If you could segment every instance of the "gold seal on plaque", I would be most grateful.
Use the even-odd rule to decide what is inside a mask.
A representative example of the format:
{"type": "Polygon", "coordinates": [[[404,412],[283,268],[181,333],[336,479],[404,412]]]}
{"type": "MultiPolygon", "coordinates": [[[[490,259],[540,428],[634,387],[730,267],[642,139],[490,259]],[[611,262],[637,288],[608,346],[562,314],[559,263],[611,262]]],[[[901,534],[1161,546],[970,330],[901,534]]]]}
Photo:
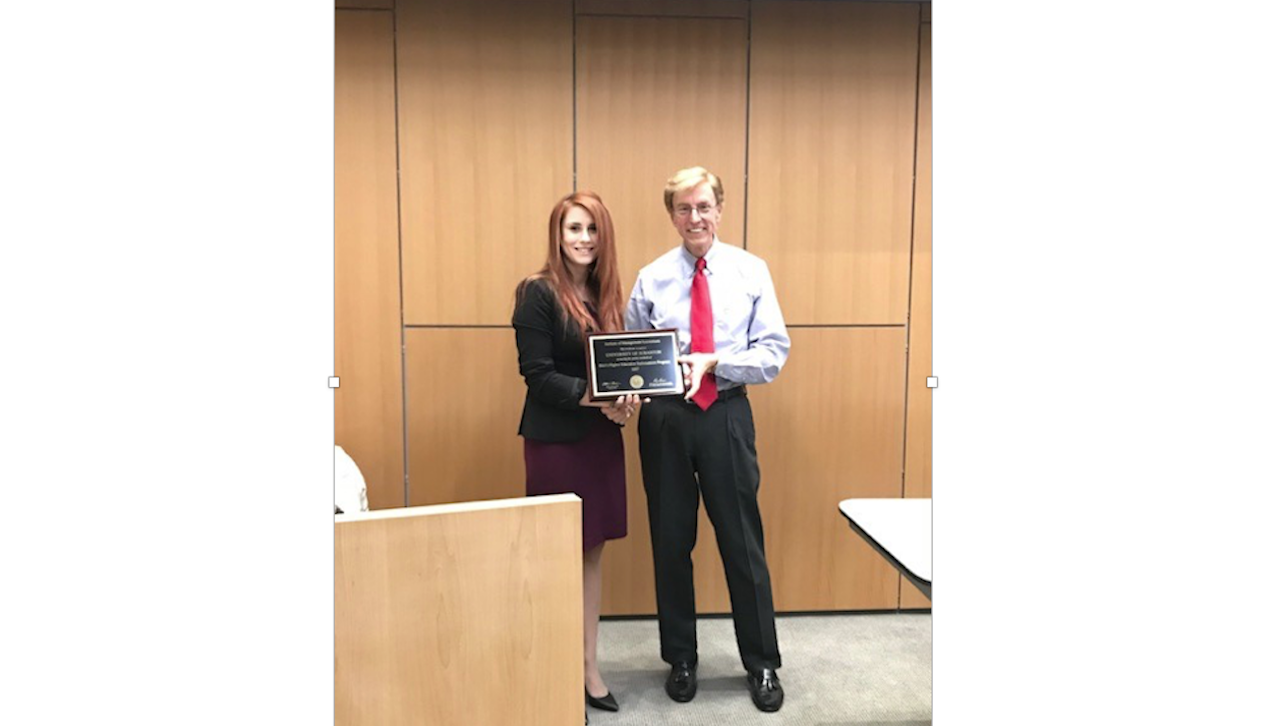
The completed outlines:
{"type": "Polygon", "coordinates": [[[643,377],[637,374],[632,376],[629,381],[633,389],[637,389],[642,388],[645,381],[643,377]]]}

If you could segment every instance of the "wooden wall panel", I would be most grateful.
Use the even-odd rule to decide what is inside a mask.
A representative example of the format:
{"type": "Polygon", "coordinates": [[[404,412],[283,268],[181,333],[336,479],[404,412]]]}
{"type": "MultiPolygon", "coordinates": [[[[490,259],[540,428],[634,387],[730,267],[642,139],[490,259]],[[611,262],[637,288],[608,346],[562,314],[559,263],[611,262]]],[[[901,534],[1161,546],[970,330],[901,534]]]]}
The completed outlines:
{"type": "Polygon", "coordinates": [[[911,313],[909,329],[910,350],[908,383],[907,446],[905,493],[907,497],[932,497],[932,391],[926,387],[926,378],[932,374],[932,298],[931,253],[932,249],[931,102],[931,52],[930,47],[931,25],[923,25],[922,32],[918,135],[918,152],[911,296],[911,313]]]}
{"type": "Polygon", "coordinates": [[[394,9],[395,4],[395,0],[336,0],[336,7],[338,10],[345,9],[381,9],[390,10],[394,9]]]}
{"type": "Polygon", "coordinates": [[[366,483],[370,508],[403,506],[403,408],[401,368],[399,250],[396,211],[396,169],[393,31],[391,14],[338,11],[335,25],[335,325],[336,373],[341,385],[335,392],[335,439],[359,466],[366,483]]]}
{"type": "Polygon", "coordinates": [[[342,726],[404,726],[424,724],[510,724],[556,726],[573,722],[582,712],[582,594],[580,537],[573,533],[580,523],[580,501],[575,497],[540,497],[506,502],[405,509],[337,522],[334,537],[335,583],[335,724],[342,726]]]}
{"type": "Polygon", "coordinates": [[[681,242],[662,203],[665,180],[677,169],[701,164],[722,177],[727,194],[719,234],[725,242],[742,246],[745,195],[746,89],[746,22],[739,20],[688,18],[633,18],[583,17],[578,19],[578,187],[600,192],[613,215],[619,248],[619,262],[625,296],[630,294],[638,269],[681,242]]]}
{"type": "Polygon", "coordinates": [[[744,0],[576,0],[576,12],[581,15],[679,16],[746,18],[748,13],[748,2],[744,0]]]}
{"type": "Polygon", "coordinates": [[[911,214],[919,6],[905,3],[755,2],[752,6],[748,247],[769,261],[789,324],[902,324],[906,323],[911,214]]]}
{"type": "Polygon", "coordinates": [[[903,417],[902,394],[905,371],[905,331],[900,328],[792,329],[793,351],[781,375],[772,383],[749,390],[754,406],[762,480],[760,498],[766,535],[766,549],[773,577],[775,605],[779,611],[805,610],[891,609],[898,606],[898,573],[849,528],[837,505],[848,497],[900,497],[903,417]]]}
{"type": "MultiPolygon", "coordinates": [[[[932,236],[931,117],[931,24],[923,24],[921,33],[917,169],[910,322],[909,329],[910,351],[909,360],[905,484],[905,497],[932,497],[932,391],[926,387],[926,378],[932,374],[932,288],[931,265],[932,236]]],[[[901,585],[901,607],[905,609],[931,609],[931,601],[903,578],[901,585]]]]}
{"type": "Polygon", "coordinates": [[[552,203],[571,191],[573,148],[572,0],[504,0],[479,3],[465,0],[400,0],[397,10],[405,322],[412,324],[509,324],[515,284],[545,261],[547,220],[552,203]]]}
{"type": "Polygon", "coordinates": [[[519,372],[512,328],[466,328],[412,329],[406,331],[406,390],[408,419],[409,503],[415,505],[517,497],[525,495],[522,439],[517,435],[526,387],[519,372]]]}

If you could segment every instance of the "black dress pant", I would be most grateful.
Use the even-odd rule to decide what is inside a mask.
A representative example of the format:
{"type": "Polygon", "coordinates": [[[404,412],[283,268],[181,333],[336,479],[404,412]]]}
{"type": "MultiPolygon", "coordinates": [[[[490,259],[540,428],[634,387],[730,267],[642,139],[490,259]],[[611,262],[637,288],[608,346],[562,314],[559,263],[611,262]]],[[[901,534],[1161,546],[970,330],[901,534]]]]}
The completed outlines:
{"type": "Polygon", "coordinates": [[[770,576],[765,558],[763,533],[757,498],[760,481],[752,412],[744,387],[725,392],[706,412],[679,397],[657,398],[642,408],[639,420],[639,444],[652,540],[662,659],[667,662],[697,662],[696,616],[692,558],[697,532],[699,497],[704,500],[725,569],[739,651],[744,666],[750,671],[780,667],[770,576]]]}

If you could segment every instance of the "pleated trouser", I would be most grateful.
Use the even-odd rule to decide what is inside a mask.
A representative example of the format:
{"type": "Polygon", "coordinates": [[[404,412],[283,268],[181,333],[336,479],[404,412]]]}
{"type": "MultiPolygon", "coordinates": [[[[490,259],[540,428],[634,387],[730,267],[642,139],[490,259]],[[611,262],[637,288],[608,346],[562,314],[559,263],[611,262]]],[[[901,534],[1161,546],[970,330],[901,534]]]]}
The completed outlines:
{"type": "Polygon", "coordinates": [[[742,663],[749,671],[781,667],[770,578],[765,556],[763,531],[757,497],[760,482],[752,411],[744,389],[736,389],[723,396],[706,411],[677,397],[658,398],[641,409],[638,432],[652,543],[662,659],[668,663],[697,661],[696,610],[691,552],[696,544],[699,500],[704,501],[724,566],[730,596],[737,642],[742,663]]]}

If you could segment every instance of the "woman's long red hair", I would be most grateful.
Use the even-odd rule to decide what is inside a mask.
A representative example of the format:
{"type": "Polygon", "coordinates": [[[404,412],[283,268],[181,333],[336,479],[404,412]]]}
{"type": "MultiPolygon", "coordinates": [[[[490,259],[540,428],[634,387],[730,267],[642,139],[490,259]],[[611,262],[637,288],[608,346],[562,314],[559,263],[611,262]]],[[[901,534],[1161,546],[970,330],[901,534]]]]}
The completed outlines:
{"type": "Polygon", "coordinates": [[[617,267],[617,256],[611,215],[598,195],[591,191],[582,190],[566,196],[555,205],[550,214],[547,260],[543,268],[522,283],[517,292],[517,299],[523,295],[525,286],[532,280],[545,279],[555,292],[565,317],[573,319],[583,333],[590,332],[621,331],[624,324],[623,299],[617,267]],[[595,262],[588,268],[587,285],[595,299],[598,318],[592,316],[573,290],[571,276],[566,266],[561,246],[563,218],[574,205],[584,208],[592,217],[597,231],[595,262]]]}

